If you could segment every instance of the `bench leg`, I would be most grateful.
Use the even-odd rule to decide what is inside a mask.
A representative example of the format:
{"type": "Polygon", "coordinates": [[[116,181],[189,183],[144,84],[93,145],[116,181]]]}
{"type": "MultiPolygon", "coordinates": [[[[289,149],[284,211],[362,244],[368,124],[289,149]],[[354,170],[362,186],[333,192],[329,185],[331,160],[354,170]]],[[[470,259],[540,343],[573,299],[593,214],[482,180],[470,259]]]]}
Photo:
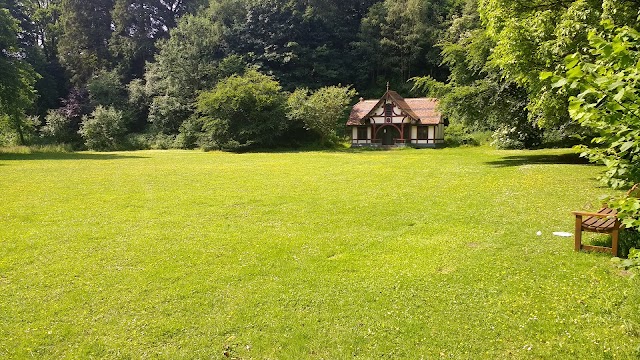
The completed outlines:
{"type": "Polygon", "coordinates": [[[582,228],[582,216],[580,215],[576,215],[575,224],[575,251],[580,251],[582,246],[581,242],[582,228]]]}
{"type": "Polygon", "coordinates": [[[617,255],[618,250],[619,230],[619,225],[616,223],[612,232],[612,249],[611,251],[613,256],[616,257],[617,255]]]}

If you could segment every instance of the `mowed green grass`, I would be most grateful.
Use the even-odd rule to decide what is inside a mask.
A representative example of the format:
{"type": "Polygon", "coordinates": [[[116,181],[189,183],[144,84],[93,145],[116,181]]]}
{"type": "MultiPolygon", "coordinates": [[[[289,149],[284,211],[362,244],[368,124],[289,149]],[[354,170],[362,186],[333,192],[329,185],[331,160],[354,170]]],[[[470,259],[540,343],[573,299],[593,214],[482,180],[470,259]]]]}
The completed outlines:
{"type": "Polygon", "coordinates": [[[0,358],[203,358],[290,359],[396,358],[631,359],[640,356],[640,283],[612,267],[608,255],[573,252],[573,239],[553,236],[552,231],[574,231],[570,210],[596,208],[599,195],[612,193],[594,180],[602,168],[573,162],[570,150],[498,151],[484,147],[434,150],[369,151],[231,154],[218,152],[176,151],[58,154],[0,154],[0,358]]]}

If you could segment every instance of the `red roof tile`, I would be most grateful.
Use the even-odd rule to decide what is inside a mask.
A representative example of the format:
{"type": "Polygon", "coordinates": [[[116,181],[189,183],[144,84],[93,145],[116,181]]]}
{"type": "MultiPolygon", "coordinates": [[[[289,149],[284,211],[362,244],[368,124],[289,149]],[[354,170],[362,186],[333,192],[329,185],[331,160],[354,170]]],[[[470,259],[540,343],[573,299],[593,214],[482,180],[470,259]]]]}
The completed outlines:
{"type": "Polygon", "coordinates": [[[361,125],[362,120],[376,105],[380,101],[376,100],[363,100],[354,105],[350,114],[349,119],[347,122],[347,125],[361,125]]]}
{"type": "Polygon", "coordinates": [[[438,102],[437,99],[431,98],[409,98],[411,99],[404,99],[411,109],[415,112],[419,119],[421,124],[440,124],[442,117],[441,113],[437,110],[437,106],[438,102]]]}

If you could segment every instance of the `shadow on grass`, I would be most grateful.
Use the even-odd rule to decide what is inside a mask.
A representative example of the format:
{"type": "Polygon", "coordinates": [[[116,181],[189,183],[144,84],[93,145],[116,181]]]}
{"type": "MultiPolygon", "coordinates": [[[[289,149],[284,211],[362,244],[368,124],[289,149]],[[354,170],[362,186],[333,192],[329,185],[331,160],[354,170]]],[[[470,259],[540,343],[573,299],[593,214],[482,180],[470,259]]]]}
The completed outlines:
{"type": "Polygon", "coordinates": [[[612,246],[612,239],[610,235],[602,235],[595,238],[590,241],[590,244],[595,246],[610,247],[612,246]]]}
{"type": "Polygon", "coordinates": [[[445,149],[446,147],[429,148],[401,147],[392,146],[372,147],[363,146],[361,147],[353,147],[339,146],[333,147],[307,146],[309,147],[289,148],[257,148],[245,149],[233,151],[228,151],[231,153],[243,154],[262,153],[271,153],[275,154],[286,153],[307,153],[312,152],[335,153],[360,153],[383,152],[394,152],[412,150],[424,150],[433,151],[445,149]]]}
{"type": "Polygon", "coordinates": [[[570,154],[548,155],[525,155],[507,156],[495,161],[490,161],[486,164],[496,167],[507,167],[542,164],[566,164],[587,165],[591,165],[587,159],[581,158],[578,154],[568,153],[570,154]]]}
{"type": "Polygon", "coordinates": [[[227,151],[228,153],[243,154],[278,154],[301,153],[321,152],[328,153],[357,153],[367,151],[367,150],[348,148],[317,147],[302,147],[298,148],[261,148],[239,149],[235,150],[227,151]]]}
{"type": "Polygon", "coordinates": [[[104,160],[127,159],[136,159],[147,158],[142,156],[130,155],[103,154],[89,153],[73,153],[51,152],[37,152],[33,153],[0,153],[0,161],[11,160],[104,160]]]}
{"type": "Polygon", "coordinates": [[[390,151],[394,151],[398,149],[388,149],[354,148],[326,148],[311,148],[289,149],[255,149],[248,151],[239,151],[235,153],[242,154],[258,153],[273,154],[302,153],[320,152],[323,153],[365,153],[369,152],[390,151]]]}

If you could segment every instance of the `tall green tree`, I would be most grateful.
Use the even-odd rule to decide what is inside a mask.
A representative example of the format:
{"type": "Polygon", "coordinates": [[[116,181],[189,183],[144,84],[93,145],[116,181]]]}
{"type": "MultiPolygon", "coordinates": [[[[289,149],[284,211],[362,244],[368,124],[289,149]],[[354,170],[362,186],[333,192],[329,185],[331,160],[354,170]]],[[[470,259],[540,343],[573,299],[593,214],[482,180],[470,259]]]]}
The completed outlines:
{"type": "Polygon", "coordinates": [[[127,79],[143,77],[145,62],[151,61],[156,50],[156,41],[167,38],[170,30],[176,27],[178,19],[188,13],[193,13],[203,5],[203,0],[116,0],[112,13],[114,31],[110,40],[110,49],[120,71],[127,79]]]}
{"type": "Polygon", "coordinates": [[[38,95],[33,112],[39,115],[45,114],[48,109],[59,106],[59,99],[65,96],[67,88],[67,80],[63,69],[58,61],[57,50],[57,44],[60,32],[60,27],[58,23],[60,0],[9,0],[7,4],[11,13],[19,22],[20,30],[19,37],[19,47],[24,50],[24,58],[34,69],[40,75],[35,84],[38,95]]]}
{"type": "Polygon", "coordinates": [[[59,56],[61,62],[71,74],[73,83],[77,85],[84,85],[97,70],[109,68],[112,63],[112,57],[108,44],[112,34],[112,19],[111,14],[114,4],[114,0],[62,0],[60,9],[61,13],[60,18],[62,32],[58,45],[59,56]]]}
{"type": "Polygon", "coordinates": [[[449,28],[443,37],[443,41],[439,44],[444,63],[449,68],[450,74],[446,83],[437,81],[430,77],[414,78],[416,87],[435,97],[440,99],[440,109],[453,124],[461,124],[470,131],[493,131],[498,147],[515,148],[531,147],[539,144],[541,133],[535,126],[528,122],[526,106],[528,103],[526,90],[513,81],[504,78],[500,69],[489,60],[492,49],[495,44],[487,34],[480,20],[476,0],[467,0],[454,16],[449,28]]]}
{"type": "MultiPolygon", "coordinates": [[[[602,179],[609,185],[616,188],[630,186],[640,181],[640,71],[640,32],[627,26],[616,27],[612,21],[604,20],[604,31],[598,32],[594,30],[589,32],[590,53],[586,55],[575,53],[566,57],[566,72],[563,78],[556,77],[553,86],[558,87],[564,86],[579,92],[571,97],[568,109],[571,117],[582,125],[595,131],[598,135],[593,141],[593,146],[582,146],[584,156],[589,157],[592,161],[604,164],[608,168],[602,179]]],[[[541,75],[542,80],[548,78],[552,73],[547,71],[541,75]]]]}
{"type": "Polygon", "coordinates": [[[4,3],[0,0],[0,121],[4,120],[9,130],[15,132],[19,144],[26,144],[25,130],[27,126],[25,113],[33,104],[36,94],[34,88],[37,75],[29,64],[23,60],[24,50],[19,47],[18,35],[20,30],[17,20],[12,16],[4,3]]]}
{"type": "Polygon", "coordinates": [[[159,52],[155,58],[155,62],[149,63],[145,74],[147,95],[151,100],[149,119],[157,131],[169,134],[177,133],[179,127],[193,112],[192,104],[195,100],[198,91],[209,89],[214,86],[216,81],[219,77],[218,65],[225,55],[222,39],[221,29],[214,24],[209,18],[202,16],[186,15],[179,22],[178,26],[172,30],[170,38],[159,43],[159,52]]]}
{"type": "Polygon", "coordinates": [[[440,66],[441,58],[436,45],[446,29],[445,22],[450,6],[447,0],[386,0],[372,6],[367,15],[362,21],[359,41],[357,45],[363,59],[369,59],[370,75],[371,82],[383,84],[390,80],[394,88],[406,90],[406,81],[411,77],[427,75],[443,80],[446,72],[440,66]]]}
{"type": "Polygon", "coordinates": [[[59,17],[61,0],[8,0],[7,3],[11,13],[18,21],[21,29],[20,40],[24,47],[38,47],[42,49],[47,62],[51,62],[55,60],[57,56],[57,45],[60,34],[59,17]]]}
{"type": "Polygon", "coordinates": [[[327,1],[313,0],[306,1],[274,0],[263,1],[249,0],[216,0],[216,7],[223,9],[211,11],[214,19],[226,29],[224,38],[230,52],[245,57],[248,62],[278,77],[283,87],[289,91],[299,87],[308,87],[313,89],[342,82],[355,83],[364,83],[362,73],[366,66],[367,59],[354,49],[361,20],[366,14],[368,9],[377,0],[364,0],[327,1]]]}
{"type": "MultiPolygon", "coordinates": [[[[607,169],[601,179],[610,186],[617,188],[629,187],[640,182],[640,31],[627,26],[616,26],[612,20],[607,19],[602,22],[603,31],[590,30],[589,35],[589,54],[574,53],[565,58],[566,71],[560,76],[553,76],[552,72],[545,72],[539,77],[543,80],[552,77],[556,88],[562,87],[577,90],[577,94],[570,97],[569,112],[573,119],[598,134],[590,146],[582,145],[582,156],[588,157],[591,161],[604,164],[607,169]]],[[[618,216],[626,228],[640,230],[640,200],[636,194],[627,195],[612,200],[610,206],[618,210],[618,216]]]]}
{"type": "Polygon", "coordinates": [[[604,18],[613,18],[618,25],[635,25],[640,3],[634,0],[568,0],[551,2],[544,0],[479,0],[479,11],[488,35],[495,43],[489,60],[500,68],[504,77],[526,89],[529,103],[527,107],[530,120],[544,127],[553,128],[563,127],[572,122],[567,110],[568,93],[555,90],[540,80],[538,75],[542,71],[559,71],[564,67],[563,60],[566,55],[588,48],[587,34],[589,29],[600,29],[600,20],[604,18]]]}

